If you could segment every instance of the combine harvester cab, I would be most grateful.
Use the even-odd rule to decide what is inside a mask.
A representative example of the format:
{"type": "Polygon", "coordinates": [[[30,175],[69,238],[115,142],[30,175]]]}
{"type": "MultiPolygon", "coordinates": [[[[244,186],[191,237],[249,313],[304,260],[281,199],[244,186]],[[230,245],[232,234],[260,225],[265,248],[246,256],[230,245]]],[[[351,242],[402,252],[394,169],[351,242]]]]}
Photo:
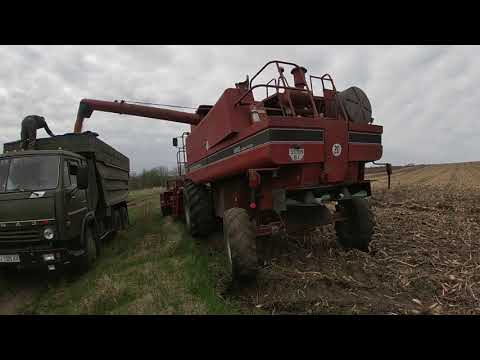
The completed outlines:
{"type": "Polygon", "coordinates": [[[381,139],[383,128],[373,124],[371,105],[365,93],[356,86],[338,92],[330,75],[306,77],[307,70],[297,64],[279,61],[270,61],[251,78],[225,90],[215,105],[200,105],[195,114],[129,104],[125,102],[106,102],[95,100],[82,100],[74,130],[80,131],[83,119],[90,116],[93,110],[107,111],[173,121],[191,125],[190,133],[182,134],[180,146],[175,138],[174,145],[178,147],[179,176],[161,197],[163,213],[184,217],[189,231],[194,236],[206,236],[214,230],[220,218],[223,222],[226,250],[233,277],[239,279],[255,277],[258,266],[257,244],[266,237],[310,231],[315,227],[334,223],[340,246],[349,249],[354,248],[367,251],[373,232],[373,220],[365,198],[371,195],[371,183],[364,178],[366,163],[378,160],[382,157],[381,139]],[[254,82],[271,66],[277,70],[276,76],[266,83],[254,82]],[[285,75],[285,67],[291,68],[292,86],[285,75]],[[322,95],[316,94],[313,88],[314,83],[322,86],[322,95]],[[263,100],[255,99],[254,93],[266,91],[263,100]]]}

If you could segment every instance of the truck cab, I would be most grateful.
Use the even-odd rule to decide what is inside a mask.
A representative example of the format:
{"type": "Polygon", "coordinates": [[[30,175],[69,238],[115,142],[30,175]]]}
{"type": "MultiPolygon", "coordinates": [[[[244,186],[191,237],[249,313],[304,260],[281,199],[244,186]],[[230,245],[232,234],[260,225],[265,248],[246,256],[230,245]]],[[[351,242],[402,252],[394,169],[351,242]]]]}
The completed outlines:
{"type": "Polygon", "coordinates": [[[78,184],[79,172],[85,172],[88,168],[86,158],[68,151],[35,150],[9,153],[0,155],[0,265],[16,265],[22,267],[33,265],[46,265],[51,270],[55,269],[55,265],[70,263],[71,256],[82,253],[80,238],[83,230],[82,223],[86,215],[90,210],[88,184],[78,184]]]}
{"type": "Polygon", "coordinates": [[[128,223],[128,212],[127,207],[129,172],[129,159],[99,139],[97,134],[86,132],[79,134],[68,134],[37,140],[36,150],[22,150],[20,141],[4,144],[4,153],[0,155],[0,268],[11,267],[23,268],[32,267],[41,267],[54,270],[68,264],[75,264],[87,271],[95,262],[100,252],[102,240],[125,228],[128,223]]]}

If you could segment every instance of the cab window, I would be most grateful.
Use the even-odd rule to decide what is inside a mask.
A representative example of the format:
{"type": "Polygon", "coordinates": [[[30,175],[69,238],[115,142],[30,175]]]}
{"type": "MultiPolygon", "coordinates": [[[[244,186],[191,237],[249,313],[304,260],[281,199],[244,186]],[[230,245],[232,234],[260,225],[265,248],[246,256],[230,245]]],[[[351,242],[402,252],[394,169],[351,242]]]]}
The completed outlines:
{"type": "MultiPolygon", "coordinates": [[[[70,183],[75,186],[77,185],[77,176],[70,173],[70,183]]],[[[76,166],[78,168],[80,165],[78,161],[73,160],[69,160],[68,162],[69,166],[76,166]]]]}
{"type": "Polygon", "coordinates": [[[0,160],[0,192],[4,192],[6,187],[9,168],[10,163],[9,159],[4,159],[0,160]]]}
{"type": "Polygon", "coordinates": [[[64,172],[63,176],[64,180],[64,186],[66,187],[70,187],[71,184],[69,170],[68,165],[68,161],[64,161],[64,172]]]}

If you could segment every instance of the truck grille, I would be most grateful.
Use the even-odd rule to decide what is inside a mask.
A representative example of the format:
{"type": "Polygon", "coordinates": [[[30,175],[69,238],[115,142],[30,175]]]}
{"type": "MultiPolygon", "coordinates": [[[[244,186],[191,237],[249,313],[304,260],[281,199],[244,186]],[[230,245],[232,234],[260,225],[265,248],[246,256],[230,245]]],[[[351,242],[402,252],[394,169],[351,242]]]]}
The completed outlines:
{"type": "Polygon", "coordinates": [[[39,246],[43,247],[41,233],[41,229],[35,229],[29,228],[31,229],[0,229],[0,250],[7,250],[31,248],[31,247],[35,248],[39,246]]]}
{"type": "Polygon", "coordinates": [[[40,241],[41,239],[40,235],[40,230],[38,229],[21,230],[15,229],[6,229],[4,230],[0,230],[0,242],[19,242],[40,241]]]}

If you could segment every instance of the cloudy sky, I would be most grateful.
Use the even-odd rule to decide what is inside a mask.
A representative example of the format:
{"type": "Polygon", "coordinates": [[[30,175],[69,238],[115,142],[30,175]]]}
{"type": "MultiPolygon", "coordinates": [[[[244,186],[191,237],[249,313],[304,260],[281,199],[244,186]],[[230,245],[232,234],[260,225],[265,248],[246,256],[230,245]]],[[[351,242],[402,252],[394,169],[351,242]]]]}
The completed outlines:
{"type": "MultiPolygon", "coordinates": [[[[53,132],[59,134],[72,131],[79,100],[83,98],[110,100],[122,99],[196,107],[200,104],[214,104],[224,89],[254,73],[269,60],[278,59],[294,62],[306,67],[310,74],[321,75],[327,72],[331,74],[339,91],[354,85],[363,89],[370,99],[376,124],[384,126],[384,160],[395,164],[452,162],[480,160],[480,81],[480,46],[0,46],[0,100],[1,142],[18,140],[20,131],[20,123],[24,116],[34,113],[45,116],[53,132]]],[[[86,119],[84,129],[98,132],[102,139],[130,157],[132,169],[138,171],[160,165],[174,166],[175,150],[171,145],[171,138],[188,130],[188,126],[157,120],[95,112],[90,119],[86,119]]],[[[38,137],[47,135],[40,129],[38,137]]]]}

